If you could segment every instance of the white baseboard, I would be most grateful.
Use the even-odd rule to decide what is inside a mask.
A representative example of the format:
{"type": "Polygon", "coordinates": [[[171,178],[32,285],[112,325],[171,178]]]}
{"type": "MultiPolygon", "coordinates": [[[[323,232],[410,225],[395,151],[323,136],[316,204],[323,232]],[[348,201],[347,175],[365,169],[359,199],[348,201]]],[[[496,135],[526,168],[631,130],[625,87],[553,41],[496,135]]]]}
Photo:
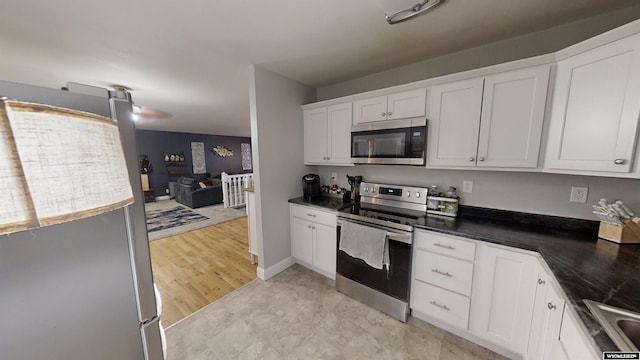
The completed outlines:
{"type": "Polygon", "coordinates": [[[274,276],[283,271],[294,264],[295,260],[290,256],[283,260],[265,269],[259,265],[257,269],[257,277],[263,280],[267,280],[274,276]]]}
{"type": "Polygon", "coordinates": [[[411,316],[431,324],[453,334],[477,344],[504,356],[510,359],[523,359],[523,355],[514,352],[480,338],[470,333],[468,330],[460,329],[440,320],[411,308],[411,316]]]}

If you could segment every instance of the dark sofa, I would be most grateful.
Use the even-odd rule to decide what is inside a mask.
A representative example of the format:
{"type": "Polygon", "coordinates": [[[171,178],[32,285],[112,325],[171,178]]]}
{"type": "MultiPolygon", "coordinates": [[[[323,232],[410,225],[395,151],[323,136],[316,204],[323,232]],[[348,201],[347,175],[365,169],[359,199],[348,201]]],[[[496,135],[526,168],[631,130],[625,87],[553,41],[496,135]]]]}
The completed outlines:
{"type": "Polygon", "coordinates": [[[183,204],[191,208],[197,208],[222,203],[223,201],[222,188],[222,184],[219,180],[212,183],[214,185],[201,188],[198,181],[191,178],[184,177],[180,177],[175,187],[175,200],[179,203],[183,204]]]}

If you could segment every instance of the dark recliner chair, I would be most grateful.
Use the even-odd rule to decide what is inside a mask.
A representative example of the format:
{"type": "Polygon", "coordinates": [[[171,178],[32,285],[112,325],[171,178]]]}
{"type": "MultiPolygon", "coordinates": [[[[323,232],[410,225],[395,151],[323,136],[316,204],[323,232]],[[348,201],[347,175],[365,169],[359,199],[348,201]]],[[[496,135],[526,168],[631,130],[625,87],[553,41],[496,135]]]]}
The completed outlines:
{"type": "Polygon", "coordinates": [[[214,185],[201,188],[198,181],[191,178],[184,177],[180,177],[177,182],[176,188],[175,199],[177,202],[185,205],[191,208],[197,208],[221,203],[223,202],[222,187],[222,183],[214,183],[214,185]]]}

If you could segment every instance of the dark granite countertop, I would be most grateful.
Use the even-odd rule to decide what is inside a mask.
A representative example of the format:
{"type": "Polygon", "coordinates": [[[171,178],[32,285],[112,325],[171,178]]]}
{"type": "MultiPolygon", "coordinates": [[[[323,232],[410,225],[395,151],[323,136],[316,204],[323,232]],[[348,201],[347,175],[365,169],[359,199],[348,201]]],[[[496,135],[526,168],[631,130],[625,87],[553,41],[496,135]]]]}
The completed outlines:
{"type": "MultiPolygon", "coordinates": [[[[537,221],[529,222],[523,218],[504,221],[472,215],[459,214],[458,218],[452,219],[437,217],[427,217],[424,223],[417,226],[419,228],[538,252],[551,270],[566,296],[568,303],[583,322],[597,345],[602,351],[619,350],[591,314],[582,300],[588,299],[633,311],[640,312],[640,254],[640,245],[621,245],[597,238],[597,226],[591,225],[579,220],[585,224],[582,228],[571,219],[556,218],[551,220],[557,225],[560,221],[571,229],[565,229],[549,226],[539,214],[537,221]]],[[[523,216],[531,215],[519,213],[523,216]]]]}
{"type": "Polygon", "coordinates": [[[344,207],[352,205],[350,203],[346,203],[340,198],[328,197],[324,197],[316,198],[310,200],[303,197],[294,198],[287,201],[290,203],[301,205],[309,206],[319,208],[323,210],[329,210],[336,211],[344,207]]]}
{"type": "MultiPolygon", "coordinates": [[[[568,303],[583,322],[585,326],[593,337],[595,343],[603,351],[617,351],[617,347],[594,318],[582,300],[588,299],[640,313],[640,244],[634,245],[629,244],[621,245],[597,238],[597,222],[488,209],[461,206],[457,218],[447,218],[436,216],[429,216],[415,227],[427,230],[538,252],[552,272],[566,296],[568,303]]],[[[322,198],[310,201],[300,198],[288,200],[292,203],[317,207],[335,211],[351,204],[343,204],[340,200],[322,198]]]]}

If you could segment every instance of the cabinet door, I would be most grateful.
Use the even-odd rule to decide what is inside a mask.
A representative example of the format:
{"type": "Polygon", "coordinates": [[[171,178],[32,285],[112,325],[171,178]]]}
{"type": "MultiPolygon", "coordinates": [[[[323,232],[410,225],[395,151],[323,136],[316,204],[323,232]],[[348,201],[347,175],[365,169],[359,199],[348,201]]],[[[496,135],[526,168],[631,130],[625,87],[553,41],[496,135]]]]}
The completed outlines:
{"type": "Polygon", "coordinates": [[[314,258],[313,265],[325,272],[333,279],[335,279],[336,265],[336,257],[337,255],[336,250],[337,244],[336,231],[336,227],[319,224],[313,224],[314,230],[314,241],[313,248],[314,258]]]}
{"type": "Polygon", "coordinates": [[[291,225],[290,223],[291,231],[291,253],[293,257],[308,264],[312,264],[313,260],[313,255],[312,257],[313,249],[312,242],[313,236],[312,223],[308,221],[300,219],[296,217],[291,217],[291,225]]]}
{"type": "Polygon", "coordinates": [[[431,87],[427,118],[429,138],[428,145],[428,160],[427,165],[442,166],[462,166],[467,167],[476,165],[476,158],[480,118],[483,83],[483,79],[473,79],[469,80],[435,86],[431,87]]]}
{"type": "Polygon", "coordinates": [[[545,109],[550,66],[543,66],[515,71],[485,77],[482,105],[482,112],[478,148],[478,166],[505,167],[537,167],[545,109]]]}
{"type": "Polygon", "coordinates": [[[317,109],[305,110],[303,114],[304,122],[304,154],[305,164],[316,164],[325,162],[328,155],[327,146],[328,141],[327,137],[328,133],[327,107],[317,109]]]}
{"type": "Polygon", "coordinates": [[[563,350],[567,358],[571,360],[593,360],[600,359],[600,354],[596,354],[594,348],[588,342],[586,338],[587,334],[582,330],[580,328],[578,321],[568,309],[565,309],[562,319],[560,329],[559,341],[563,350]]]}
{"type": "Polygon", "coordinates": [[[328,120],[328,163],[335,164],[351,164],[351,139],[350,139],[352,120],[352,102],[344,104],[329,106],[327,110],[328,120]]]}
{"type": "Polygon", "coordinates": [[[353,124],[356,125],[362,123],[372,122],[386,120],[387,118],[387,96],[381,96],[355,101],[353,103],[353,124]]]}
{"type": "Polygon", "coordinates": [[[562,323],[564,314],[565,302],[564,298],[556,289],[552,284],[549,284],[547,291],[545,307],[546,309],[545,317],[546,323],[546,327],[544,330],[544,339],[543,345],[540,350],[542,357],[539,359],[563,359],[568,358],[560,342],[560,330],[562,323]]]}
{"type": "Polygon", "coordinates": [[[534,256],[491,246],[484,245],[479,247],[475,270],[475,278],[472,295],[471,326],[472,332],[479,337],[501,346],[517,353],[526,353],[536,288],[537,260],[534,256]]]}
{"type": "Polygon", "coordinates": [[[640,35],[635,35],[558,62],[545,168],[554,169],[586,170],[625,173],[632,169],[632,158],[636,145],[636,136],[640,111],[640,35]]]}
{"type": "Polygon", "coordinates": [[[426,106],[426,88],[414,90],[388,95],[387,100],[387,119],[391,120],[425,116],[426,106]]]}

